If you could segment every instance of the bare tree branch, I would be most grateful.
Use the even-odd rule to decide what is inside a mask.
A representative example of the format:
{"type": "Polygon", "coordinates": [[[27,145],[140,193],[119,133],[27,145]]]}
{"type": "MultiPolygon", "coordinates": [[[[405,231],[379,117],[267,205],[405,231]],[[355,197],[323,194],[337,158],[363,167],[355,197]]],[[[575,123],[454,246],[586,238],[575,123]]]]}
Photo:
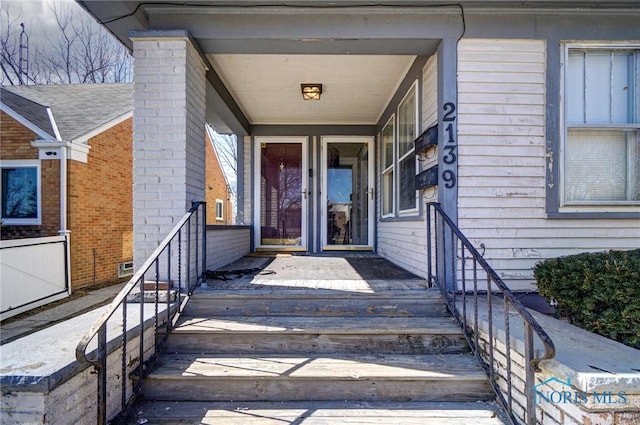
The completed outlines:
{"type": "Polygon", "coordinates": [[[55,1],[50,6],[50,11],[55,21],[55,26],[44,28],[41,22],[41,30],[46,37],[32,38],[29,53],[29,73],[23,76],[19,71],[19,41],[21,7],[19,3],[0,0],[0,50],[1,68],[0,82],[4,84],[83,83],[130,82],[132,77],[132,59],[128,51],[103,28],[88,15],[76,8],[73,3],[55,1]]]}

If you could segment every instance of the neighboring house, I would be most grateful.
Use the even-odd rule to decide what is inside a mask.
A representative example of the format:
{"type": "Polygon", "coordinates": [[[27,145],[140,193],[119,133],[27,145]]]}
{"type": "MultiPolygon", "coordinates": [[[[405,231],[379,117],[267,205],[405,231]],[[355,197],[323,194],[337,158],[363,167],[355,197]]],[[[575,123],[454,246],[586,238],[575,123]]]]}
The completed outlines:
{"type": "Polygon", "coordinates": [[[231,188],[227,176],[222,167],[217,150],[212,138],[212,128],[208,126],[205,133],[206,155],[206,175],[207,189],[206,193],[207,207],[207,224],[214,225],[229,225],[233,223],[233,209],[231,188]]]}
{"type": "Polygon", "coordinates": [[[132,84],[5,86],[0,89],[2,116],[0,163],[2,167],[2,239],[37,238],[69,233],[71,289],[114,281],[132,273],[131,265],[133,244],[132,193],[132,112],[132,84]],[[30,197],[31,201],[28,208],[15,209],[17,190],[13,185],[24,180],[27,175],[34,184],[21,197],[30,197]]]}
{"type": "MultiPolygon", "coordinates": [[[[133,228],[133,166],[146,167],[141,161],[134,165],[132,124],[133,84],[92,84],[84,85],[8,86],[0,88],[1,139],[0,163],[2,170],[2,240],[49,237],[69,233],[71,290],[90,285],[113,282],[132,274],[133,228]]],[[[232,209],[228,184],[208,134],[205,142],[208,192],[206,197],[209,207],[208,224],[230,224],[232,209]]],[[[158,197],[158,208],[167,205],[158,197]]]]}
{"type": "MultiPolygon", "coordinates": [[[[514,290],[535,291],[532,269],[538,260],[579,252],[637,248],[640,243],[640,19],[637,1],[475,1],[446,5],[436,1],[394,2],[299,2],[277,5],[242,0],[235,8],[221,2],[168,4],[118,1],[79,3],[130,48],[135,58],[134,161],[163,158],[153,166],[135,169],[134,185],[152,178],[171,180],[176,191],[161,198],[173,202],[174,210],[155,207],[161,184],[135,192],[134,234],[151,238],[144,219],[154,216],[156,240],[161,240],[192,201],[206,197],[204,150],[200,147],[205,122],[239,137],[238,221],[253,226],[252,250],[293,250],[314,253],[341,250],[372,250],[420,276],[426,276],[427,238],[425,204],[436,200],[476,246],[482,246],[485,257],[514,290]],[[159,116],[171,121],[171,127],[154,125],[159,116]],[[160,156],[166,148],[176,154],[160,156]],[[302,100],[306,95],[320,100],[302,100]]],[[[135,260],[138,265],[152,252],[140,236],[135,238],[135,260]]],[[[456,262],[455,251],[450,250],[447,262],[456,262]]]]}

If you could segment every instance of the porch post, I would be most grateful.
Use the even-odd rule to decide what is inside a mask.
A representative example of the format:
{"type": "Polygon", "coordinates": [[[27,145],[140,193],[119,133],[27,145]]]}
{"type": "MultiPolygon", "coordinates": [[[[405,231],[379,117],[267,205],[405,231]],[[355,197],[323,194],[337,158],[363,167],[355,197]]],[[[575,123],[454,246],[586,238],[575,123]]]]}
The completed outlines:
{"type": "Polygon", "coordinates": [[[134,147],[133,197],[134,265],[138,269],[195,201],[205,200],[205,126],[206,92],[205,64],[186,31],[182,30],[165,31],[135,31],[130,34],[133,41],[134,67],[134,111],[133,115],[134,147]]]}
{"type": "MultiPolygon", "coordinates": [[[[441,41],[437,51],[438,65],[438,166],[439,173],[438,190],[438,201],[446,214],[457,224],[458,171],[457,160],[458,156],[457,121],[458,113],[457,90],[457,40],[453,38],[446,38],[441,41]]],[[[439,252],[437,276],[443,281],[448,292],[456,289],[456,250],[455,241],[450,232],[446,231],[443,223],[439,223],[440,234],[435,236],[439,239],[439,246],[443,247],[439,252]]]]}

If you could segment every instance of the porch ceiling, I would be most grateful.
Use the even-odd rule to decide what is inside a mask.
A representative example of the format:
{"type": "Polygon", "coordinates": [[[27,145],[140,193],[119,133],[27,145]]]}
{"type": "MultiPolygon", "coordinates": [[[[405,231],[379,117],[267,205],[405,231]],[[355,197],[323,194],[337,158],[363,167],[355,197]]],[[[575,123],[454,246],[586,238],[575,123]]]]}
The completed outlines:
{"type": "MultiPolygon", "coordinates": [[[[370,125],[376,123],[402,77],[415,57],[432,55],[441,39],[467,36],[497,37],[505,30],[495,24],[494,16],[514,15],[512,32],[517,33],[523,21],[519,17],[529,14],[548,15],[603,12],[632,13],[637,6],[637,0],[529,0],[468,0],[448,4],[438,0],[391,0],[381,3],[359,0],[330,1],[320,0],[297,0],[281,3],[264,0],[208,1],[188,0],[179,2],[164,0],[151,2],[129,1],[75,0],[128,47],[132,48],[131,31],[152,32],[183,31],[193,39],[212,65],[207,76],[210,84],[207,90],[207,118],[221,132],[250,133],[252,125],[323,124],[370,125]],[[323,83],[323,100],[302,102],[300,83],[323,83]]],[[[529,36],[539,30],[525,23],[522,34],[529,36]]]]}
{"type": "Polygon", "coordinates": [[[281,6],[258,2],[176,2],[76,1],[92,14],[126,45],[132,48],[131,35],[157,32],[159,36],[182,30],[193,39],[210,64],[207,94],[207,119],[219,131],[252,134],[252,126],[312,125],[351,126],[373,126],[377,123],[406,73],[418,57],[434,53],[443,34],[460,34],[460,8],[455,6],[445,7],[426,23],[424,19],[433,9],[409,10],[408,14],[358,7],[346,9],[339,8],[319,11],[313,8],[281,6]],[[323,83],[323,93],[320,101],[302,101],[300,83],[323,83]]]}
{"type": "Polygon", "coordinates": [[[207,56],[212,65],[251,124],[274,125],[318,125],[322,124],[343,125],[372,125],[376,124],[397,87],[414,60],[416,56],[402,55],[345,55],[216,54],[207,56]],[[323,92],[320,101],[303,101],[301,93],[300,83],[322,83],[323,92]]]}

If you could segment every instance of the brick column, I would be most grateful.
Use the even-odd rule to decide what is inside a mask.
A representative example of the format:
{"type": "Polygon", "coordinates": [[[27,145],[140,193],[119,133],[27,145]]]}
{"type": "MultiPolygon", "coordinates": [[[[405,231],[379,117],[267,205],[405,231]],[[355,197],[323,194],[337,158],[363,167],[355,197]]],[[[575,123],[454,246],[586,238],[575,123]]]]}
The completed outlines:
{"type": "Polygon", "coordinates": [[[132,33],[134,52],[134,112],[133,116],[134,148],[133,196],[134,262],[136,269],[140,267],[162,240],[191,206],[192,202],[205,200],[205,127],[206,91],[205,64],[185,31],[150,31],[132,33]]]}

